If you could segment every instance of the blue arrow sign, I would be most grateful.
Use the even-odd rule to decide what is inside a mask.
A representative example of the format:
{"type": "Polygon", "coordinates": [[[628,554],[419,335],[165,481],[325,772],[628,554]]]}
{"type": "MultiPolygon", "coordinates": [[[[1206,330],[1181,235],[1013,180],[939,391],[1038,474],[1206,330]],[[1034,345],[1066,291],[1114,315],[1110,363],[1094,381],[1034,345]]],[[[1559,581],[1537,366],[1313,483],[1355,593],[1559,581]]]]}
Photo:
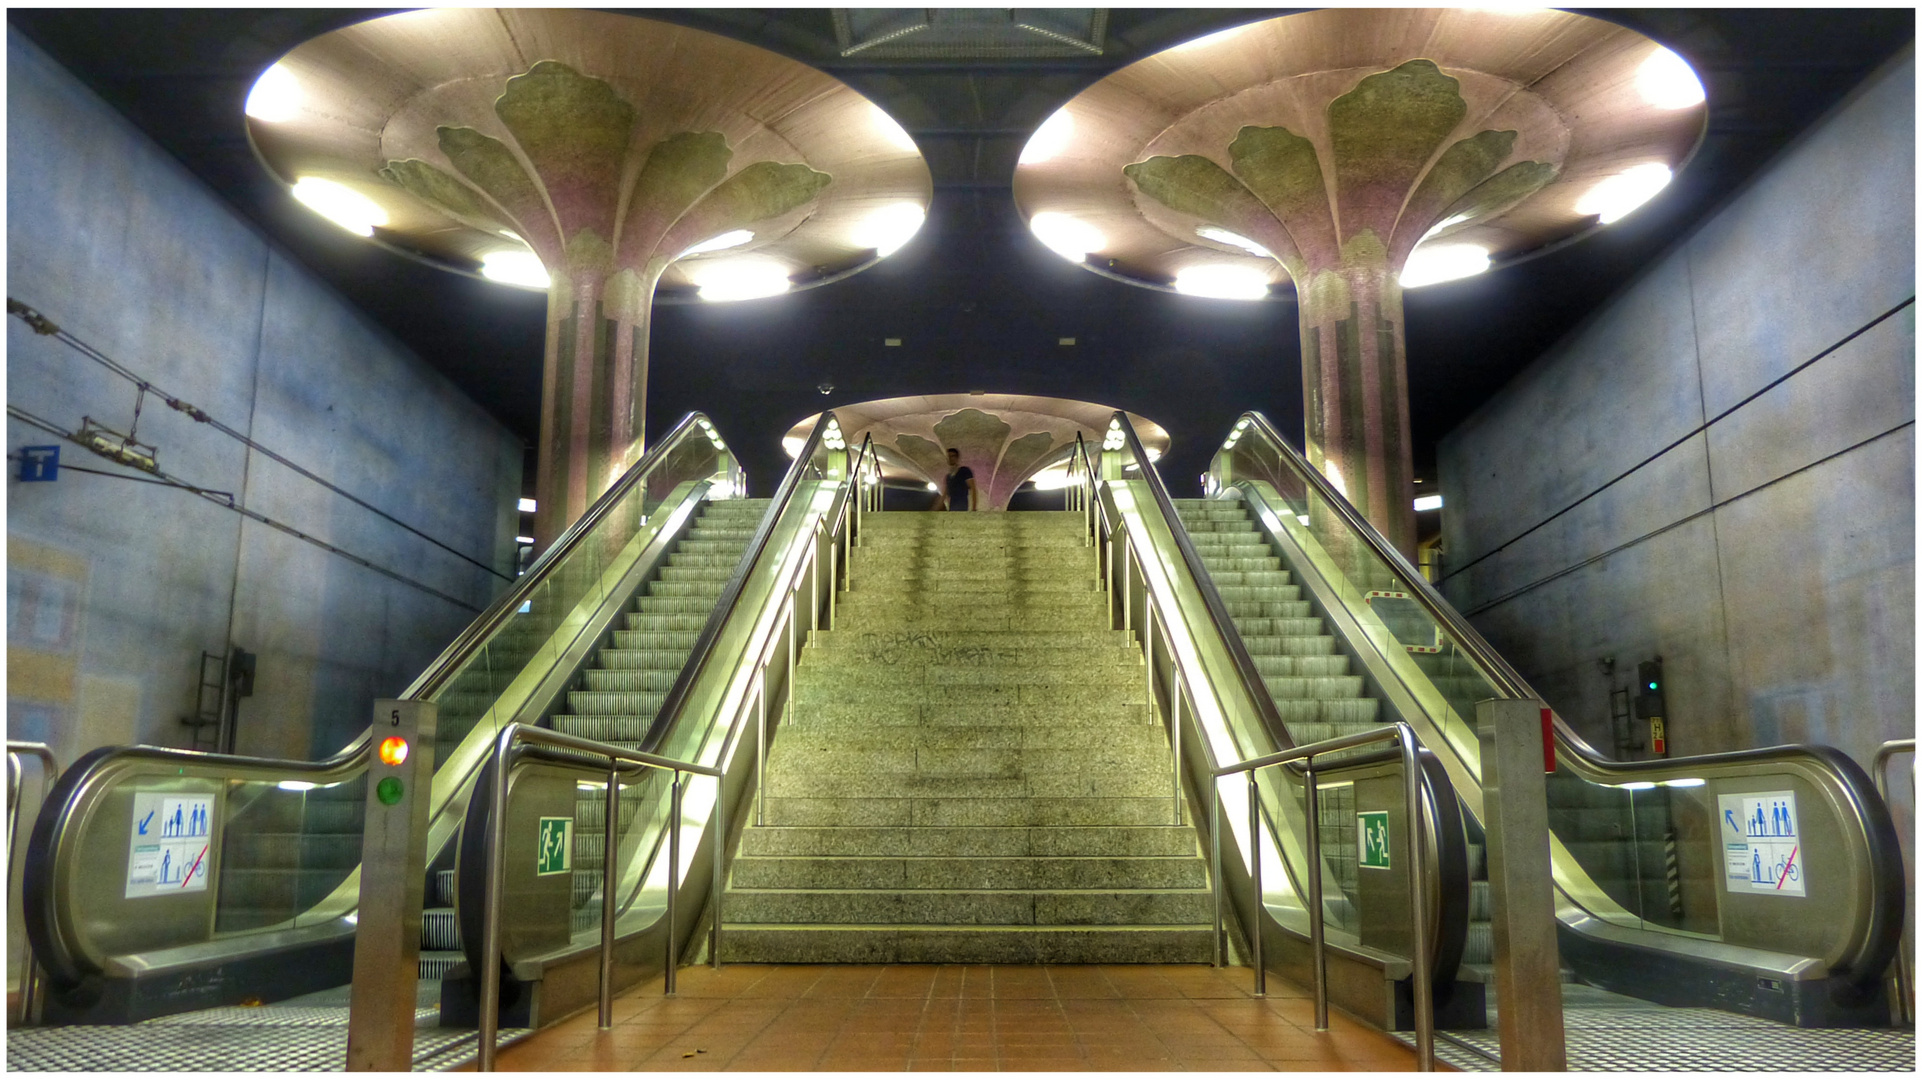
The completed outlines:
{"type": "Polygon", "coordinates": [[[138,824],[138,835],[147,835],[148,831],[148,826],[153,818],[156,811],[150,811],[148,815],[138,824]]]}

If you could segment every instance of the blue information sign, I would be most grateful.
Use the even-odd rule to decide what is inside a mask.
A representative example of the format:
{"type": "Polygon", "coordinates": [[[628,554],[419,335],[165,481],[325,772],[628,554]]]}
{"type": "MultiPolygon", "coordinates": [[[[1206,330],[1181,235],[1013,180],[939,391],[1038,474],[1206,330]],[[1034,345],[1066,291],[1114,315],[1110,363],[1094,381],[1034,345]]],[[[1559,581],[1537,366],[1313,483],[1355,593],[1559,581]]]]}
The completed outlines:
{"type": "Polygon", "coordinates": [[[20,448],[21,464],[19,479],[25,482],[45,482],[57,480],[59,453],[60,448],[57,444],[47,446],[26,446],[20,448]]]}

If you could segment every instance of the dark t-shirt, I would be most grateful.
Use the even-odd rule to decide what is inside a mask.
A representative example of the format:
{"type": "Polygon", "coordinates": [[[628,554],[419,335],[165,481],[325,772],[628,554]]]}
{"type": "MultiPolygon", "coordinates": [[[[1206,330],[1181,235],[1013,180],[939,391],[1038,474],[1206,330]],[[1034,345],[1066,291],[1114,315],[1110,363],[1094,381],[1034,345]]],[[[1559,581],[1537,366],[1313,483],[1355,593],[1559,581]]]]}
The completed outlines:
{"type": "Polygon", "coordinates": [[[965,510],[969,508],[969,482],[973,477],[972,471],[967,466],[962,466],[946,478],[946,486],[947,498],[950,510],[965,510]]]}

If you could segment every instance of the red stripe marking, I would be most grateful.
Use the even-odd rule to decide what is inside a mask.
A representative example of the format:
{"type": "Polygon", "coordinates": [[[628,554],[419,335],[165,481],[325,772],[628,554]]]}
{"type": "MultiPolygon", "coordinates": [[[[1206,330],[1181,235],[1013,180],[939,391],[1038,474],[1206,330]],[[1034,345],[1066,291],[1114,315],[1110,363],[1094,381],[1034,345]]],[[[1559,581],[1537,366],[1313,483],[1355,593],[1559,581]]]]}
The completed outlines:
{"type": "Polygon", "coordinates": [[[208,846],[203,846],[203,850],[196,859],[194,864],[190,868],[188,872],[184,875],[181,887],[185,888],[198,868],[208,850],[208,846]]]}
{"type": "Polygon", "coordinates": [[[1786,862],[1781,877],[1778,881],[1776,888],[1779,891],[1786,879],[1788,873],[1799,850],[1799,845],[1791,850],[1791,854],[1786,862]]]}

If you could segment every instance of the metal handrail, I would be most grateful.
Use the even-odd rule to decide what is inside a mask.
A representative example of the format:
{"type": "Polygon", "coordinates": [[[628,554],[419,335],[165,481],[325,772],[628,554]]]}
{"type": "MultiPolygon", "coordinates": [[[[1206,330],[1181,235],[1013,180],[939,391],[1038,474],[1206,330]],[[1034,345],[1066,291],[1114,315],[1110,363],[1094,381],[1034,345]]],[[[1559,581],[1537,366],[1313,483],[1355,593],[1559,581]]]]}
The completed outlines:
{"type": "MultiPolygon", "coordinates": [[[[477,1072],[494,1070],[499,1028],[501,902],[505,891],[505,857],[510,759],[517,744],[543,745],[607,760],[608,791],[603,846],[603,916],[600,948],[599,1021],[604,1029],[612,1024],[612,992],[613,934],[619,819],[620,762],[672,773],[668,835],[666,991],[672,994],[676,969],[673,929],[679,880],[682,773],[721,778],[721,769],[609,745],[517,722],[507,725],[496,738],[492,758],[491,816],[484,901],[481,984],[479,1002],[477,1072]]],[[[716,799],[715,835],[724,835],[723,801],[716,799]]],[[[718,927],[720,896],[717,887],[715,898],[718,927]]],[[[713,859],[718,884],[721,859],[713,859]]]]}
{"type": "Polygon", "coordinates": [[[669,690],[641,742],[642,747],[655,747],[675,725],[706,665],[714,645],[738,602],[752,568],[757,564],[771,537],[774,528],[797,489],[808,464],[826,438],[830,424],[838,431],[838,420],[831,410],[822,413],[806,441],[796,456],[795,465],[783,478],[734,571],[718,596],[715,606],[692,648],[690,662],[684,666],[669,690]]]}
{"type": "MultiPolygon", "coordinates": [[[[1905,1022],[1914,1023],[1914,974],[1912,969],[1913,945],[1906,918],[1894,965],[1897,1005],[1905,1022]]],[[[1915,786],[1915,738],[1885,741],[1872,756],[1871,772],[1878,794],[1886,804],[1889,799],[1887,783],[1887,767],[1890,760],[1899,753],[1911,754],[1911,779],[1912,793],[1915,786]]]]}
{"type": "MultiPolygon", "coordinates": [[[[58,779],[35,822],[29,847],[28,873],[43,862],[52,873],[62,861],[74,808],[109,770],[145,761],[188,770],[210,770],[227,779],[284,779],[290,775],[323,784],[367,768],[371,754],[370,728],[362,731],[337,753],[319,760],[272,758],[142,745],[101,747],[82,756],[58,779]]],[[[417,700],[432,694],[526,601],[550,568],[580,546],[617,504],[697,431],[704,439],[712,424],[700,412],[689,412],[551,545],[526,573],[456,637],[402,695],[417,700]]],[[[56,946],[60,941],[38,889],[23,894],[23,912],[30,923],[47,927],[56,946]]],[[[43,961],[49,972],[63,977],[75,974],[73,960],[56,947],[43,961]]]]}
{"type": "MultiPolygon", "coordinates": [[[[1434,1014],[1427,942],[1421,784],[1419,765],[1420,742],[1407,722],[1400,723],[1295,747],[1212,770],[1213,780],[1244,772],[1248,778],[1252,910],[1259,916],[1266,906],[1261,882],[1260,803],[1256,774],[1262,768],[1303,764],[1309,896],[1310,943],[1314,970],[1316,1031],[1328,1031],[1326,956],[1321,876],[1319,872],[1318,783],[1315,757],[1376,742],[1393,741],[1399,749],[1403,775],[1404,820],[1408,823],[1411,979],[1414,1004],[1419,1072],[1434,1070],[1434,1014]]],[[[1257,996],[1265,996],[1265,975],[1259,924],[1250,933],[1257,996]]],[[[1219,846],[1217,842],[1213,873],[1215,893],[1219,896],[1221,877],[1219,846]]]]}
{"type": "MultiPolygon", "coordinates": [[[[754,661],[741,670],[753,671],[753,693],[743,698],[724,726],[729,733],[711,767],[679,761],[645,751],[628,751],[540,728],[510,725],[496,745],[496,759],[505,753],[507,731],[524,730],[519,740],[609,757],[609,792],[603,848],[603,890],[600,1025],[611,1027],[612,948],[614,940],[618,813],[618,761],[677,772],[671,788],[667,838],[668,858],[667,953],[664,965],[665,994],[675,993],[677,961],[674,925],[680,866],[679,843],[682,789],[679,772],[720,778],[736,739],[742,737],[741,715],[752,705],[757,711],[756,764],[757,810],[764,806],[766,767],[766,672],[778,634],[767,634],[754,661]]],[[[879,474],[871,438],[865,440],[851,463],[846,484],[852,497],[838,499],[831,519],[818,518],[808,536],[804,556],[792,562],[770,594],[781,597],[774,623],[788,625],[788,692],[791,697],[795,647],[794,611],[804,576],[812,588],[811,616],[820,612],[820,538],[829,539],[829,608],[831,621],[839,572],[833,567],[835,545],[859,534],[867,503],[880,497],[878,485],[866,483],[869,473],[879,474]]],[[[501,856],[505,841],[505,771],[498,759],[494,771],[488,857],[488,893],[483,922],[480,1071],[492,1070],[498,1023],[501,856]]],[[[713,903],[710,952],[713,966],[720,967],[725,844],[727,835],[724,798],[717,789],[712,849],[713,903]]],[[[784,483],[777,507],[789,502],[817,441],[813,438],[784,483]]],[[[740,564],[751,569],[759,555],[740,564]]],[[[712,651],[712,639],[700,656],[712,651]]],[[[772,513],[763,524],[779,519],[772,513]]]]}
{"type": "MultiPolygon", "coordinates": [[[[19,843],[18,827],[23,773],[20,764],[20,754],[35,756],[42,764],[41,795],[43,802],[50,793],[60,773],[57,759],[49,746],[40,742],[7,740],[7,845],[8,859],[7,888],[11,890],[19,843]]],[[[31,1024],[35,1014],[41,982],[38,965],[29,940],[22,943],[21,975],[19,981],[19,1016],[14,1022],[24,1026],[31,1024]]]]}
{"type": "MultiPolygon", "coordinates": [[[[1901,899],[1897,893],[1905,886],[1895,829],[1885,807],[1870,805],[1866,774],[1851,758],[1832,747],[1810,744],[1758,748],[1638,761],[1618,761],[1601,754],[1551,709],[1554,738],[1566,751],[1573,772],[1626,780],[1806,758],[1813,759],[1821,772],[1835,781],[1836,792],[1860,825],[1872,878],[1885,886],[1873,897],[1861,948],[1848,966],[1854,979],[1877,978],[1889,958],[1876,955],[1877,925],[1900,919],[1901,899]]],[[[1454,639],[1459,649],[1479,668],[1497,694],[1512,698],[1544,700],[1407,560],[1257,410],[1243,413],[1222,453],[1230,450],[1245,428],[1255,428],[1332,513],[1401,579],[1403,588],[1454,639]]]]}

